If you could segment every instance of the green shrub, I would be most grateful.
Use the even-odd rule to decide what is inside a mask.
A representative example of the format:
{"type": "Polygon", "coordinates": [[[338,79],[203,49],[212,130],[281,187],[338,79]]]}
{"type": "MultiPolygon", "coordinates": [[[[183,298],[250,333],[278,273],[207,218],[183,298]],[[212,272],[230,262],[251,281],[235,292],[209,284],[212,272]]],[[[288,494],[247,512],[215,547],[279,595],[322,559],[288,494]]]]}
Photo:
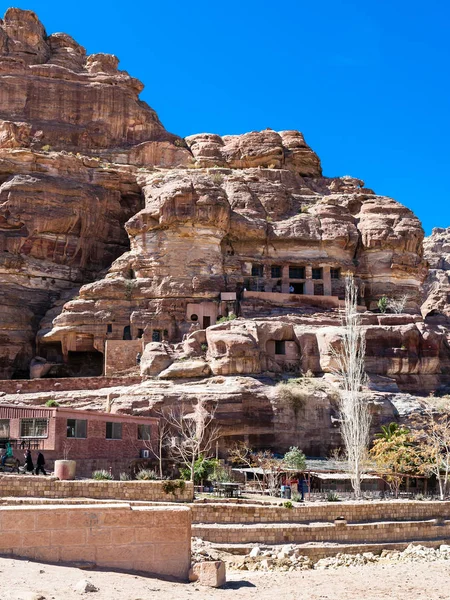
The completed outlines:
{"type": "Polygon", "coordinates": [[[120,481],[129,481],[131,479],[130,475],[125,472],[121,472],[119,476],[120,481]]]}
{"type": "Polygon", "coordinates": [[[167,481],[163,481],[162,488],[165,494],[175,494],[178,489],[181,493],[185,488],[185,481],[183,480],[165,480],[167,481]]]}
{"type": "Polygon", "coordinates": [[[136,479],[143,480],[154,480],[158,479],[156,472],[150,469],[140,469],[136,475],[136,479]]]}
{"type": "Polygon", "coordinates": [[[389,301],[387,297],[386,296],[382,296],[378,301],[377,305],[380,312],[381,313],[385,313],[388,307],[389,301]]]}
{"type": "Polygon", "coordinates": [[[290,447],[289,451],[284,455],[283,461],[286,466],[293,469],[297,469],[299,471],[303,471],[306,467],[306,458],[304,452],[298,448],[294,446],[295,447],[290,447]]]}
{"type": "Polygon", "coordinates": [[[208,349],[208,345],[206,343],[202,343],[204,344],[201,344],[201,348],[202,352],[206,352],[208,349]]]}
{"type": "Polygon", "coordinates": [[[341,499],[340,498],[336,492],[330,491],[329,491],[326,498],[328,502],[340,502],[341,499]]]}
{"type": "Polygon", "coordinates": [[[222,323],[234,320],[238,317],[234,313],[230,313],[228,316],[224,316],[217,320],[217,323],[222,323]]]}
{"type": "Polygon", "coordinates": [[[48,407],[58,407],[61,405],[54,399],[50,399],[46,401],[45,406],[48,407]]]}
{"type": "Polygon", "coordinates": [[[43,145],[41,149],[43,150],[41,151],[47,152],[51,150],[51,146],[48,144],[44,145],[43,145]]]}
{"type": "Polygon", "coordinates": [[[292,492],[292,500],[295,502],[300,502],[302,501],[301,496],[299,493],[294,492],[293,494],[292,492]]]}
{"type": "Polygon", "coordinates": [[[283,508],[292,509],[293,507],[293,503],[290,501],[286,501],[287,502],[284,502],[283,506],[285,507],[283,508]]]}
{"type": "Polygon", "coordinates": [[[104,470],[99,470],[93,471],[92,475],[92,479],[97,480],[112,480],[114,479],[112,475],[109,471],[102,469],[104,470]]]}
{"type": "Polygon", "coordinates": [[[219,185],[222,183],[223,183],[223,177],[221,173],[214,173],[210,175],[213,182],[219,185]]]}

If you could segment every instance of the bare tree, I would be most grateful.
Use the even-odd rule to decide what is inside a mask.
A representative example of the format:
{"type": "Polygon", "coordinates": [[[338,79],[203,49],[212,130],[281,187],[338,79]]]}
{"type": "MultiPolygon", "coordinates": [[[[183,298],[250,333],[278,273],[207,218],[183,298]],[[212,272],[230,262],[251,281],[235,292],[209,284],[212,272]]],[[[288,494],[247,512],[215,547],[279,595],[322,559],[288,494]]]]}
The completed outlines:
{"type": "Polygon", "coordinates": [[[208,407],[207,402],[203,399],[198,399],[196,403],[188,414],[184,405],[168,409],[166,413],[166,419],[170,429],[172,438],[169,448],[170,454],[179,462],[189,469],[191,481],[194,481],[194,470],[196,460],[202,455],[206,457],[211,451],[215,443],[221,437],[221,431],[219,426],[214,423],[215,407],[208,407]]]}
{"type": "Polygon", "coordinates": [[[361,482],[364,462],[367,455],[371,417],[367,401],[362,390],[366,378],[365,373],[365,333],[361,326],[361,320],[357,310],[357,301],[358,291],[352,275],[348,275],[346,279],[345,310],[343,321],[343,332],[341,338],[340,349],[332,351],[336,362],[335,373],[339,376],[341,383],[341,388],[338,402],[341,425],[341,433],[345,448],[352,485],[356,498],[361,498],[361,482]]]}
{"type": "Polygon", "coordinates": [[[424,410],[421,414],[414,416],[412,420],[413,425],[412,432],[415,440],[418,444],[420,453],[422,456],[421,470],[426,476],[435,475],[439,488],[440,499],[443,500],[448,492],[448,488],[450,475],[450,412],[448,409],[435,407],[431,403],[427,403],[424,410]]]}
{"type": "Polygon", "coordinates": [[[410,297],[407,293],[397,298],[388,299],[387,308],[398,314],[403,313],[407,304],[410,299],[410,297]]]}
{"type": "Polygon", "coordinates": [[[152,443],[152,441],[146,441],[144,445],[153,455],[158,460],[159,468],[159,475],[162,480],[163,476],[163,459],[170,442],[172,429],[168,417],[166,408],[154,411],[156,415],[159,419],[157,437],[156,443],[152,443]]]}

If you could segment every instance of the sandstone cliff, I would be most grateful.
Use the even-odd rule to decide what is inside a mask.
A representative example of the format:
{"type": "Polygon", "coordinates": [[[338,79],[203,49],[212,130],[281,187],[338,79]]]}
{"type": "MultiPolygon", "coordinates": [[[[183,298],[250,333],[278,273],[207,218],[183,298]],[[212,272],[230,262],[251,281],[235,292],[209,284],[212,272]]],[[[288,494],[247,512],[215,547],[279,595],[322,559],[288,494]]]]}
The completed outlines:
{"type": "MultiPolygon", "coordinates": [[[[31,363],[33,375],[73,376],[137,374],[136,353],[142,350],[141,375],[147,381],[127,391],[126,379],[118,394],[117,410],[150,411],[157,400],[171,402],[182,394],[192,401],[201,394],[222,398],[218,416],[227,426],[228,436],[249,437],[261,447],[278,437],[281,447],[297,442],[298,431],[310,433],[301,446],[316,454],[335,444],[333,393],[323,379],[332,371],[332,349],[338,342],[345,273],[353,273],[358,285],[360,309],[367,339],[366,367],[374,395],[375,424],[399,414],[389,393],[432,391],[447,383],[450,353],[446,319],[448,315],[447,231],[437,229],[423,247],[423,230],[414,213],[391,198],[379,196],[356,177],[324,177],[319,158],[298,131],[257,131],[230,136],[202,133],[182,139],[166,131],[153,110],[138,98],[143,84],[118,68],[118,58],[104,54],[90,55],[67,34],[47,34],[34,12],[9,8],[0,27],[0,378],[26,377],[31,363]],[[286,406],[276,390],[275,379],[304,373],[319,376],[306,395],[301,417],[286,406]],[[384,295],[408,298],[402,314],[377,314],[377,300],[384,295]],[[431,266],[425,288],[429,296],[419,313],[428,259],[431,266]]],[[[71,393],[67,400],[83,405],[82,394],[71,393]]],[[[91,405],[102,407],[103,395],[91,405]]]]}

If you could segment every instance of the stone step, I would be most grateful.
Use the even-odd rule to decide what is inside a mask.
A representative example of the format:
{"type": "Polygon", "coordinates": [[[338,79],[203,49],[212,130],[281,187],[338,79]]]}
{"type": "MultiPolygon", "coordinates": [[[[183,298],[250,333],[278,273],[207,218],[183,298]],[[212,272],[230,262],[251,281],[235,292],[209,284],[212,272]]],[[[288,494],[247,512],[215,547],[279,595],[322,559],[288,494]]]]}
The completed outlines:
{"type": "MultiPolygon", "coordinates": [[[[434,548],[439,548],[441,544],[450,544],[450,537],[437,540],[415,540],[399,542],[367,543],[352,544],[330,543],[323,544],[319,543],[313,543],[295,544],[301,554],[308,557],[314,561],[339,554],[355,554],[367,552],[371,552],[374,554],[381,554],[382,550],[393,551],[403,551],[411,544],[434,548]]],[[[218,552],[236,556],[248,556],[255,545],[237,544],[212,544],[211,547],[218,552]]],[[[259,546],[263,551],[264,549],[277,547],[277,545],[268,546],[264,544],[259,546]]],[[[280,551],[284,544],[279,544],[280,551]]]]}
{"type": "Polygon", "coordinates": [[[430,520],[398,521],[384,521],[365,523],[321,523],[301,524],[296,523],[242,524],[193,524],[192,529],[192,535],[207,541],[217,543],[265,544],[300,543],[330,543],[349,544],[397,542],[408,543],[419,540],[441,540],[450,538],[450,521],[446,520],[428,519],[430,520]]]}

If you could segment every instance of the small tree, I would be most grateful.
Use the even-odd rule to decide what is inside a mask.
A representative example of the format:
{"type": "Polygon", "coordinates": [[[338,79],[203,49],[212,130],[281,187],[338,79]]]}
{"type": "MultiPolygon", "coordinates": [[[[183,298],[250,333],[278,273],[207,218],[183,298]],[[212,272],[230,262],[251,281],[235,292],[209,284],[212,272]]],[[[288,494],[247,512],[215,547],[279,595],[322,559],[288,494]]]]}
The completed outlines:
{"type": "Polygon", "coordinates": [[[198,458],[202,455],[206,458],[210,458],[210,453],[216,441],[220,438],[221,434],[220,427],[214,423],[215,407],[207,407],[207,402],[200,398],[188,414],[184,405],[167,410],[166,416],[171,432],[171,442],[168,450],[175,460],[189,469],[190,475],[189,479],[194,482],[195,464],[198,458]]]}
{"type": "Polygon", "coordinates": [[[387,309],[389,304],[389,300],[386,296],[382,296],[378,301],[377,305],[380,312],[381,313],[385,313],[387,309]]]}
{"type": "Polygon", "coordinates": [[[413,437],[408,429],[396,428],[386,429],[375,441],[370,452],[370,457],[374,460],[378,474],[385,480],[395,497],[398,498],[399,490],[406,476],[410,474],[416,474],[420,467],[420,456],[414,444],[413,437]]]}
{"type": "Polygon", "coordinates": [[[294,469],[300,472],[305,470],[306,466],[306,458],[304,453],[297,447],[291,447],[290,449],[284,456],[283,462],[285,466],[291,469],[294,469]]]}
{"type": "Polygon", "coordinates": [[[156,415],[159,419],[156,444],[150,440],[144,442],[144,446],[149,450],[158,461],[159,469],[159,477],[163,479],[163,460],[170,442],[171,434],[171,427],[167,415],[167,410],[163,409],[154,411],[156,415]]]}
{"type": "Polygon", "coordinates": [[[450,469],[450,412],[445,409],[437,409],[428,402],[423,413],[413,418],[413,434],[415,441],[419,444],[421,453],[423,456],[423,461],[420,468],[422,473],[428,476],[435,475],[439,486],[439,492],[440,498],[442,501],[448,492],[450,469]]]}
{"type": "Polygon", "coordinates": [[[369,440],[371,417],[367,401],[362,390],[365,380],[365,336],[357,309],[357,301],[358,291],[352,275],[346,277],[345,310],[341,345],[338,351],[331,350],[337,365],[334,370],[341,380],[341,388],[338,403],[341,425],[341,434],[345,449],[352,485],[356,498],[361,498],[361,480],[364,461],[366,457],[369,440]]]}

